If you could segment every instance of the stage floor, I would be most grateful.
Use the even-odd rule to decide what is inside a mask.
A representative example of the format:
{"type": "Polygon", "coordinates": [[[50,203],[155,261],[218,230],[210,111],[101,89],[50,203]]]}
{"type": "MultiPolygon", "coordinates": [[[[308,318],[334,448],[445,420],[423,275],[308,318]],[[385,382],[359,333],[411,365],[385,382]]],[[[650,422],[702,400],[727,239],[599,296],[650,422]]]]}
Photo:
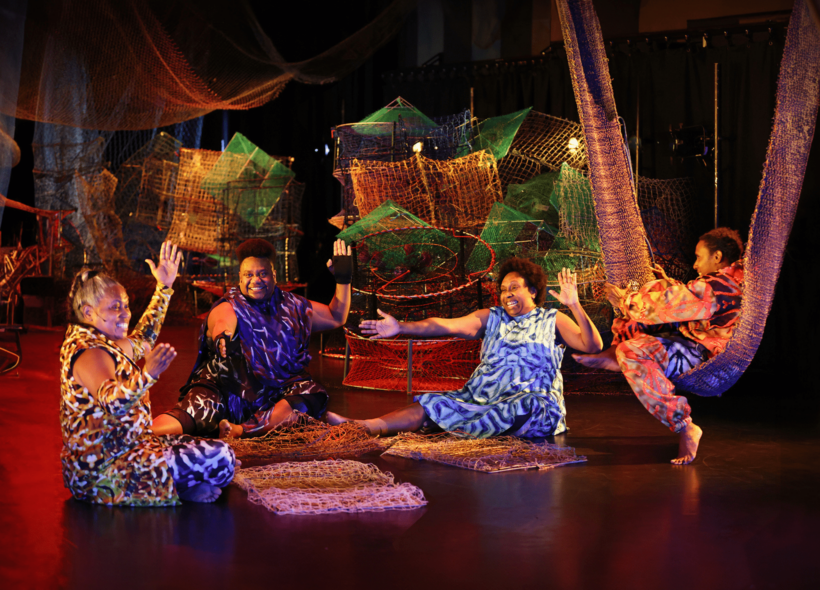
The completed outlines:
{"type": "MultiPolygon", "coordinates": [[[[0,588],[316,588],[660,588],[713,589],[820,588],[820,414],[817,404],[787,393],[758,377],[746,378],[721,399],[693,399],[693,417],[705,431],[696,463],[682,468],[668,463],[677,451],[677,441],[630,396],[567,395],[569,433],[556,437],[555,443],[575,447],[589,462],[550,470],[485,474],[442,465],[374,454],[359,457],[421,488],[430,504],[421,510],[325,516],[279,516],[247,501],[245,492],[231,485],[215,504],[163,509],[106,508],[75,502],[62,484],[60,461],[58,355],[63,332],[35,330],[22,336],[24,357],[19,369],[0,377],[0,431],[3,440],[0,473],[0,588]]],[[[342,388],[342,360],[314,357],[310,372],[331,391],[330,409],[354,417],[373,417],[407,403],[406,394],[342,388]]],[[[166,326],[160,338],[175,345],[180,356],[150,392],[155,415],[171,407],[194,361],[197,326],[166,326]]]]}

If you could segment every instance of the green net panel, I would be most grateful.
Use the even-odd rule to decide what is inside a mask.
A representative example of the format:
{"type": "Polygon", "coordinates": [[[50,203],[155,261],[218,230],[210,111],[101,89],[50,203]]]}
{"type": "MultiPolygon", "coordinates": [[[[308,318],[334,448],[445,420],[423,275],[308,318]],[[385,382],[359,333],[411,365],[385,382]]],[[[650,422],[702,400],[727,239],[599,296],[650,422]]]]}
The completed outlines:
{"type": "Polygon", "coordinates": [[[475,150],[486,150],[492,153],[497,161],[507,155],[518,131],[533,107],[529,107],[523,110],[506,115],[486,119],[477,124],[474,145],[475,150]]]}
{"type": "Polygon", "coordinates": [[[539,175],[524,183],[508,185],[504,204],[524,214],[530,219],[536,219],[544,222],[544,228],[554,235],[558,232],[559,220],[559,212],[558,195],[554,188],[560,174],[556,172],[548,172],[539,175]]]}
{"type": "Polygon", "coordinates": [[[364,217],[338,234],[337,239],[344,240],[348,243],[357,242],[364,236],[385,230],[408,227],[425,227],[430,225],[388,199],[364,217]]]}
{"type": "MultiPolygon", "coordinates": [[[[495,254],[496,267],[508,258],[520,255],[525,251],[545,251],[551,242],[551,237],[543,232],[542,222],[531,218],[525,214],[501,203],[495,203],[490,213],[480,236],[492,249],[495,254]]],[[[486,267],[490,262],[490,250],[482,248],[473,251],[467,263],[467,268],[471,271],[486,267]]]]}

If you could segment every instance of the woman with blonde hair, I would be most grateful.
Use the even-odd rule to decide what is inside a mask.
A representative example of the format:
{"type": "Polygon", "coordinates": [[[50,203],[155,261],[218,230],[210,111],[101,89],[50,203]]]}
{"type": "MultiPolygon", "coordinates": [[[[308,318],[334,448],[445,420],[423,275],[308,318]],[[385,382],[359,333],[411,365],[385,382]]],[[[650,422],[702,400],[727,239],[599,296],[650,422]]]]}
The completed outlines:
{"type": "Polygon", "coordinates": [[[157,506],[178,504],[180,499],[199,502],[213,502],[233,477],[235,461],[233,450],[226,443],[183,436],[154,436],[151,429],[152,419],[148,391],[175,358],[177,352],[167,344],[155,344],[173,292],[171,287],[177,275],[181,254],[169,241],[162,244],[158,265],[146,260],[158,284],[149,305],[133,332],[128,332],[131,315],[128,297],[123,286],[104,272],[83,268],[74,278],[69,299],[77,323],[69,325],[61,351],[61,393],[60,414],[63,442],[62,459],[64,482],[76,499],[110,505],[157,506]],[[140,369],[135,362],[145,358],[144,368],[140,369]]]}

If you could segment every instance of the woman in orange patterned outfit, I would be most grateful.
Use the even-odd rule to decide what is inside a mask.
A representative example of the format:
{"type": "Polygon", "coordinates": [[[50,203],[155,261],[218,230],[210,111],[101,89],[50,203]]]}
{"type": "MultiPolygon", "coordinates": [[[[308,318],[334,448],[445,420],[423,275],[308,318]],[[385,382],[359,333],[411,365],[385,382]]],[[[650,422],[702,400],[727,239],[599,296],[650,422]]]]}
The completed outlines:
{"type": "Polygon", "coordinates": [[[105,274],[85,268],[75,278],[69,298],[78,323],[69,325],[61,351],[61,396],[60,413],[63,441],[62,460],[65,485],[77,499],[94,503],[145,506],[176,505],[180,499],[203,502],[213,501],[232,479],[235,459],[232,449],[223,442],[198,440],[188,436],[170,437],[153,436],[148,390],[177,354],[168,344],[154,346],[168,306],[181,255],[176,247],[167,242],[162,245],[159,264],[147,261],[158,284],[153,298],[134,331],[128,336],[128,326],[131,315],[124,287],[105,274]],[[142,357],[146,359],[143,370],[134,363],[142,357]]]}
{"type": "Polygon", "coordinates": [[[685,397],[674,395],[675,388],[670,379],[687,371],[724,350],[738,320],[742,296],[743,270],[741,259],[743,246],[737,231],[726,228],[717,228],[701,236],[696,248],[696,260],[694,267],[700,278],[685,284],[670,279],[659,269],[660,276],[632,294],[607,283],[607,296],[613,305],[625,317],[616,319],[613,325],[614,337],[612,347],[596,355],[573,355],[577,361],[587,366],[622,371],[636,395],[649,412],[674,432],[680,434],[679,456],[671,461],[675,464],[689,464],[695,459],[702,431],[690,418],[691,409],[685,397]]]}

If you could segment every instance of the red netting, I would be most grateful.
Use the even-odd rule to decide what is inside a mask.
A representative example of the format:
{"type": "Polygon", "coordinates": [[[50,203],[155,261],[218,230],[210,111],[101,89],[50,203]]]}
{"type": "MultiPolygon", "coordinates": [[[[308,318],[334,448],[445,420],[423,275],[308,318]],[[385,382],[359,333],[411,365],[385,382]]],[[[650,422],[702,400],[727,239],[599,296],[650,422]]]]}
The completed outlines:
{"type": "Polygon", "coordinates": [[[350,369],[344,380],[344,385],[371,389],[404,390],[416,392],[459,390],[466,382],[478,364],[481,342],[458,339],[424,340],[412,340],[401,338],[386,340],[371,340],[346,331],[351,357],[350,369]],[[411,359],[412,371],[408,370],[408,359],[411,359]]]}

